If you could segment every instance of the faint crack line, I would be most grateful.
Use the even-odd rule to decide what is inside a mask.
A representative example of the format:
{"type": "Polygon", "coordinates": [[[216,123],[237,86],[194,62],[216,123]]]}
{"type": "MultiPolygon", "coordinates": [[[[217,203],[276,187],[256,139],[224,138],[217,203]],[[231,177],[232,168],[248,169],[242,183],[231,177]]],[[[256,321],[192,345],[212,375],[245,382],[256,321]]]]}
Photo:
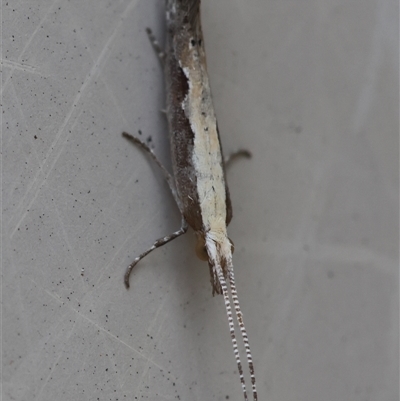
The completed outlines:
{"type": "Polygon", "coordinates": [[[36,73],[36,69],[37,67],[26,64],[21,63],[5,59],[4,58],[1,62],[3,66],[8,67],[14,69],[20,70],[26,72],[36,73]]]}
{"type": "MultiPolygon", "coordinates": [[[[153,360],[149,358],[144,354],[127,343],[119,338],[115,335],[91,319],[80,311],[76,309],[62,300],[62,298],[48,290],[44,288],[44,291],[59,303],[64,306],[68,308],[72,311],[90,323],[100,331],[106,334],[129,349],[153,365],[157,367],[162,371],[167,372],[165,368],[158,364],[153,360]]],[[[173,379],[177,380],[177,379],[170,375],[173,379]]],[[[71,331],[72,333],[73,329],[72,327],[71,331]]],[[[74,326],[78,323],[76,322],[74,326]]]]}
{"type": "MultiPolygon", "coordinates": [[[[45,183],[47,178],[54,167],[62,152],[62,144],[60,143],[63,131],[69,122],[75,110],[77,110],[77,106],[92,78],[100,72],[101,66],[109,54],[109,49],[125,19],[126,16],[138,1],[134,0],[127,6],[114,30],[105,44],[96,61],[85,78],[83,83],[79,90],[65,119],[57,133],[55,140],[44,158],[43,162],[32,181],[30,187],[27,191],[25,196],[20,200],[15,216],[20,216],[19,220],[16,223],[11,231],[10,238],[14,235],[20,225],[25,218],[30,207],[35,201],[45,183]],[[53,160],[49,162],[49,158],[52,153],[54,153],[56,148],[58,148],[53,160]],[[43,172],[44,167],[47,167],[47,171],[43,172]],[[28,205],[24,205],[27,199],[28,201],[28,205]]],[[[69,133],[63,137],[63,144],[68,139],[69,133]]],[[[10,222],[12,227],[13,222],[10,222]]]]}
{"type": "MultiPolygon", "coordinates": [[[[48,9],[46,13],[42,19],[40,20],[35,29],[26,43],[17,59],[20,60],[25,52],[29,47],[33,40],[36,34],[43,25],[45,20],[49,17],[48,16],[53,9],[53,7],[61,0],[55,0],[51,6],[48,9]]],[[[16,68],[14,66],[13,69],[7,78],[3,85],[1,91],[1,95],[6,90],[13,74],[13,70],[16,68]]]]}

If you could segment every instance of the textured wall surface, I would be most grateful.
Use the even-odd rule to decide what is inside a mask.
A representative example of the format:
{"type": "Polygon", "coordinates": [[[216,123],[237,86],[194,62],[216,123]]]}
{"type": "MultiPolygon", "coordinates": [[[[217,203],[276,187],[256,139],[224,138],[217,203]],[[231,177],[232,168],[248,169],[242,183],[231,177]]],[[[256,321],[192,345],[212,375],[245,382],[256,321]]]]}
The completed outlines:
{"type": "MultiPolygon", "coordinates": [[[[3,195],[2,268],[3,400],[33,401],[128,400],[242,400],[222,298],[212,297],[207,265],[195,258],[193,232],[152,253],[134,269],[129,292],[123,287],[123,273],[129,262],[158,238],[179,228],[180,216],[160,173],[144,154],[121,138],[122,130],[141,135],[169,167],[168,136],[163,114],[164,94],[162,71],[144,30],[150,26],[163,43],[164,31],[163,0],[27,0],[2,3],[2,106],[3,195]]],[[[227,173],[235,212],[229,233],[235,244],[234,262],[240,299],[254,356],[260,401],[392,401],[398,399],[398,252],[399,242],[398,127],[398,5],[396,0],[368,0],[357,2],[338,0],[269,1],[263,0],[202,0],[203,22],[211,83],[225,153],[244,147],[252,150],[253,160],[238,160],[227,173]]]]}

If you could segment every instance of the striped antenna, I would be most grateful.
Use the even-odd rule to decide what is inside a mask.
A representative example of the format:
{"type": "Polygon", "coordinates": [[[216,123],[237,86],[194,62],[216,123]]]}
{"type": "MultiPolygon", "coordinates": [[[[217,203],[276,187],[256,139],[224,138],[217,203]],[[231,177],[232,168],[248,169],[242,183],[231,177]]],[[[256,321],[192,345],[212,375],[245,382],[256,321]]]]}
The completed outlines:
{"type": "Polygon", "coordinates": [[[233,267],[230,263],[228,270],[229,280],[232,298],[236,314],[237,320],[241,333],[243,341],[245,348],[250,374],[252,386],[253,400],[256,401],[258,400],[255,378],[253,361],[246,329],[244,323],[243,319],[243,315],[241,311],[238,297],[236,287],[234,275],[233,267]]]}
{"type": "MultiPolygon", "coordinates": [[[[214,266],[222,291],[225,303],[226,312],[227,314],[230,333],[235,357],[238,369],[243,392],[244,397],[245,401],[248,401],[245,382],[243,372],[242,366],[239,353],[238,348],[234,327],[231,304],[229,296],[228,289],[225,279],[223,275],[221,265],[215,264],[214,266]]],[[[255,387],[253,384],[253,396],[254,400],[257,400],[257,393],[254,393],[255,387]]],[[[236,316],[238,314],[235,303],[236,316]]],[[[235,289],[236,299],[237,300],[236,287],[235,289]]],[[[252,380],[254,377],[254,369],[253,371],[252,380]]],[[[239,307],[239,311],[241,315],[241,313],[239,307]]],[[[243,330],[242,335],[243,337],[243,330]]],[[[248,346],[248,339],[247,344],[248,346]]],[[[247,340],[247,334],[246,337],[247,340]]],[[[249,364],[250,367],[250,361],[249,364]]]]}

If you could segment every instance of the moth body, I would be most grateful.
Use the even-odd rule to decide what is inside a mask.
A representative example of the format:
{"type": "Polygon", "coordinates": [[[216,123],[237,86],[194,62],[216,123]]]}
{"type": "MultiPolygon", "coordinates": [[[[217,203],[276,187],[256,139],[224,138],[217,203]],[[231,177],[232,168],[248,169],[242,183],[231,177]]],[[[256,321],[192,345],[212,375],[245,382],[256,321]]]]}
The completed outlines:
{"type": "MultiPolygon", "coordinates": [[[[146,144],[124,132],[124,135],[144,149],[160,167],[170,187],[182,216],[182,224],[180,229],[173,233],[156,241],[153,246],[136,258],[128,268],[125,275],[125,284],[129,288],[129,276],[134,266],[147,254],[186,232],[188,225],[195,231],[197,238],[196,253],[199,258],[208,262],[213,294],[223,294],[234,352],[245,400],[248,400],[243,372],[235,334],[231,301],[232,297],[234,310],[245,348],[251,378],[253,399],[257,400],[253,363],[249,343],[237,294],[232,261],[233,244],[228,237],[227,227],[232,218],[232,207],[225,175],[225,166],[212,99],[206,64],[206,59],[200,19],[200,0],[166,0],[167,38],[165,52],[161,48],[149,29],[148,34],[163,64],[166,83],[166,115],[168,120],[173,176],[169,174],[146,144]]],[[[250,155],[242,151],[238,154],[250,155]]]]}
{"type": "MultiPolygon", "coordinates": [[[[172,163],[177,194],[181,202],[181,212],[187,222],[195,231],[199,242],[197,248],[200,253],[202,244],[206,247],[208,256],[220,265],[226,278],[226,263],[232,259],[231,244],[227,234],[227,227],[232,217],[232,207],[225,177],[224,164],[216,118],[213,105],[207,71],[203,37],[200,22],[199,1],[173,1],[167,0],[167,40],[164,65],[167,91],[167,116],[169,128],[172,163]]],[[[221,293],[220,286],[215,272],[211,270],[211,280],[214,292],[221,293]]]]}

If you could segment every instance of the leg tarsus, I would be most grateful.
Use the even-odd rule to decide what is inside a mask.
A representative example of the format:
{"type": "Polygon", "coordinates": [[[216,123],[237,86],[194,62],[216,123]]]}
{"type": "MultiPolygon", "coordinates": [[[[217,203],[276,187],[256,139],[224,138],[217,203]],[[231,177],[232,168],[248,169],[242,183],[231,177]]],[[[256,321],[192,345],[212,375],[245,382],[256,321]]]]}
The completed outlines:
{"type": "Polygon", "coordinates": [[[240,149],[230,154],[229,155],[225,160],[225,167],[228,168],[230,168],[229,167],[233,161],[239,157],[243,157],[248,158],[248,159],[252,157],[252,155],[250,151],[246,149],[240,149]]]}
{"type": "Polygon", "coordinates": [[[134,259],[134,260],[128,267],[125,273],[124,278],[124,282],[127,289],[129,288],[129,278],[133,268],[138,262],[155,249],[164,245],[187,232],[188,226],[183,217],[181,227],[181,228],[175,232],[167,236],[160,238],[147,250],[134,259]]]}
{"type": "Polygon", "coordinates": [[[180,202],[177,196],[176,190],[173,177],[157,158],[153,151],[143,141],[136,137],[126,132],[123,132],[122,135],[124,137],[136,145],[137,145],[147,154],[151,157],[154,162],[158,165],[162,172],[168,184],[174,198],[181,211],[180,202]]]}
{"type": "Polygon", "coordinates": [[[164,51],[150,28],[146,28],[146,32],[152,45],[152,46],[160,60],[161,64],[164,65],[166,56],[165,51],[164,51]]]}

